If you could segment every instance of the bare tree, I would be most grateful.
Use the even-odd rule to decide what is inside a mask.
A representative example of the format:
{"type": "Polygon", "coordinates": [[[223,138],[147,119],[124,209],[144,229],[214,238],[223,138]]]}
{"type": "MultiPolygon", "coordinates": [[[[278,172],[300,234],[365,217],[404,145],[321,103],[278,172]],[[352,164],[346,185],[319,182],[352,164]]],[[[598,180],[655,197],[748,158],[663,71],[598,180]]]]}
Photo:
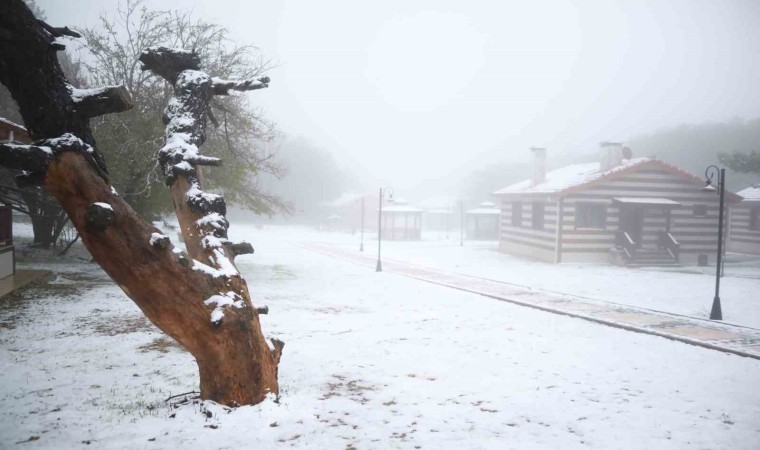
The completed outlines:
{"type": "MultiPolygon", "coordinates": [[[[271,68],[271,63],[254,46],[237,44],[229,39],[227,29],[220,25],[193,18],[190,13],[173,10],[152,10],[139,0],[122,0],[114,12],[100,16],[99,28],[83,29],[87,52],[92,56],[82,61],[89,84],[98,85],[124,84],[131,92],[136,108],[124,114],[103,116],[93,122],[93,132],[107,161],[112,165],[111,178],[114,185],[133,207],[146,217],[171,207],[170,199],[161,188],[162,174],[153,156],[164,135],[158,117],[172,94],[172,86],[163,79],[141,69],[139,58],[145,48],[160,46],[191,49],[201,57],[205,72],[215,78],[253,79],[271,68]]],[[[267,144],[274,134],[274,125],[266,120],[260,108],[252,107],[245,96],[213,96],[210,101],[209,116],[214,126],[206,130],[205,153],[225,159],[225,166],[204,173],[217,189],[224,191],[227,201],[261,214],[287,212],[287,206],[280,199],[265,192],[257,184],[260,172],[281,176],[282,169],[267,144]]]]}
{"type": "Polygon", "coordinates": [[[166,111],[167,124],[165,144],[158,153],[187,245],[187,253],[175,248],[160,231],[140,218],[110,185],[108,172],[88,126],[91,117],[123,111],[132,104],[122,85],[84,90],[69,86],[55,55],[62,47],[57,37],[79,35],[67,28],[56,28],[37,20],[22,0],[7,0],[0,18],[0,81],[7,86],[17,103],[34,143],[30,145],[0,145],[0,165],[26,172],[31,179],[37,180],[60,201],[94,259],[155,324],[185,347],[195,358],[199,368],[201,397],[232,406],[262,402],[269,394],[278,395],[277,368],[284,343],[274,339],[270,348],[259,324],[259,310],[253,306],[247,286],[233,262],[234,255],[252,251],[250,244],[228,241],[224,198],[204,191],[199,165],[217,165],[220,160],[200,154],[199,147],[204,143],[208,102],[215,96],[228,94],[232,90],[245,90],[266,87],[267,78],[238,82],[213,79],[199,69],[199,57],[191,52],[161,48],[146,49],[141,58],[145,67],[169,81],[175,89],[166,111]]]}

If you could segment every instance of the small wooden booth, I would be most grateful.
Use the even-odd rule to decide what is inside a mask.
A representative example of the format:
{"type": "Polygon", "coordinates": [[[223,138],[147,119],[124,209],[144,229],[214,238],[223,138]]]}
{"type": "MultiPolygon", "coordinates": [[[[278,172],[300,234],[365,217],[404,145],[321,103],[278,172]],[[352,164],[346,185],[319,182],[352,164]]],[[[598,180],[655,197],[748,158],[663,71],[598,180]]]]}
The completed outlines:
{"type": "Polygon", "coordinates": [[[382,235],[383,239],[392,240],[420,240],[421,236],[422,210],[411,206],[404,200],[399,199],[394,201],[390,201],[382,206],[382,215],[381,219],[382,227],[382,235]]]}
{"type": "Polygon", "coordinates": [[[466,211],[465,215],[466,225],[466,238],[472,240],[498,240],[499,236],[499,220],[501,211],[494,203],[486,201],[480,204],[478,208],[473,209],[466,211]]]}

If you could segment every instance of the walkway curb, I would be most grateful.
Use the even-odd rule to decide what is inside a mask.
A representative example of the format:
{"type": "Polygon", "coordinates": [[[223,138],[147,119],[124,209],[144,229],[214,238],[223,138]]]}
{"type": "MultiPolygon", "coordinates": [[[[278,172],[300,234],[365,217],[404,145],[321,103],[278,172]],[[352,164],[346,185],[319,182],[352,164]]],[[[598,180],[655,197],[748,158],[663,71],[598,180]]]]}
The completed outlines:
{"type": "MultiPolygon", "coordinates": [[[[484,296],[498,300],[547,312],[580,319],[624,330],[657,336],[692,345],[760,360],[760,330],[734,325],[710,322],[708,327],[702,320],[685,316],[653,311],[637,307],[577,298],[567,295],[551,294],[515,286],[508,283],[438,270],[389,260],[384,260],[384,271],[426,282],[484,296]],[[628,316],[649,323],[645,325],[608,318],[604,315],[628,316]],[[534,299],[530,301],[515,298],[519,296],[534,299]],[[677,330],[681,333],[674,333],[666,330],[677,330]],[[715,337],[710,339],[698,335],[715,337]]],[[[374,258],[350,252],[329,244],[303,244],[305,249],[368,267],[376,265],[374,258]]]]}

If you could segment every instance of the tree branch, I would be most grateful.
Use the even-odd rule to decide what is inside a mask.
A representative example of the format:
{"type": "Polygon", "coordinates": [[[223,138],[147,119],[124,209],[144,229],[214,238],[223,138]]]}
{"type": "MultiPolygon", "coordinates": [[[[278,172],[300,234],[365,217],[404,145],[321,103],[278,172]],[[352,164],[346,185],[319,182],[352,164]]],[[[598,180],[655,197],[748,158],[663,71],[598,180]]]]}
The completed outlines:
{"type": "Polygon", "coordinates": [[[37,19],[38,22],[42,27],[44,29],[53,36],[56,37],[68,36],[70,37],[81,38],[82,36],[81,34],[67,27],[54,27],[50,25],[41,19],[37,19]]]}
{"type": "Polygon", "coordinates": [[[198,70],[200,67],[200,59],[198,55],[192,52],[181,49],[172,49],[165,47],[151,47],[143,51],[139,59],[143,65],[142,70],[149,70],[160,76],[174,85],[179,74],[185,70],[198,70]]]}
{"type": "Polygon", "coordinates": [[[123,112],[132,108],[133,106],[131,95],[128,89],[124,86],[107,86],[103,87],[90,89],[79,89],[71,87],[71,94],[74,105],[75,112],[85,117],[91,118],[106,114],[123,112]]]}
{"type": "Polygon", "coordinates": [[[258,89],[267,88],[271,78],[265,76],[257,79],[240,81],[232,80],[212,79],[212,91],[214,95],[229,95],[229,90],[244,91],[256,90],[258,89]]]}
{"type": "Polygon", "coordinates": [[[45,172],[53,157],[53,152],[50,147],[31,145],[20,145],[7,143],[5,144],[0,144],[0,165],[10,169],[22,170],[30,172],[45,172]]]}

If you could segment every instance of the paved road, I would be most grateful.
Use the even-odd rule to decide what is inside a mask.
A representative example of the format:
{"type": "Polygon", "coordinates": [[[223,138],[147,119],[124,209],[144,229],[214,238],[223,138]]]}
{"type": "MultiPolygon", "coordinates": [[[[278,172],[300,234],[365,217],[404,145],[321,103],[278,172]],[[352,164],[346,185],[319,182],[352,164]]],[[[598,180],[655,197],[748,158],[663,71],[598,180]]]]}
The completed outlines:
{"type": "MultiPolygon", "coordinates": [[[[636,307],[541,291],[494,280],[441,271],[436,269],[389,260],[383,260],[383,271],[486,296],[499,300],[552,313],[565,315],[631,331],[655,335],[690,344],[760,360],[760,330],[636,307]]],[[[304,244],[306,249],[375,269],[376,259],[363,253],[348,251],[333,245],[324,243],[304,244]]]]}

